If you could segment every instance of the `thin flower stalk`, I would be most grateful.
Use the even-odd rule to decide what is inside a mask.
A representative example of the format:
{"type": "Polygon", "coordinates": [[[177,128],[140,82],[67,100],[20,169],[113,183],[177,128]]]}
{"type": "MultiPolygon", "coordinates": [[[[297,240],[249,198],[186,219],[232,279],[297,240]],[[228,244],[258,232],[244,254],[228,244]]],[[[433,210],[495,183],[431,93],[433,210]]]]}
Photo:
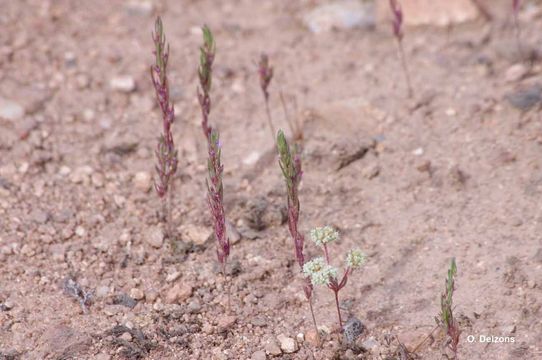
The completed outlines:
{"type": "Polygon", "coordinates": [[[175,112],[174,107],[170,99],[169,85],[167,75],[167,68],[169,57],[169,45],[166,46],[166,41],[161,18],[159,16],[155,22],[155,29],[152,36],[155,47],[154,53],[156,61],[150,68],[152,82],[154,87],[156,96],[162,115],[162,121],[163,129],[159,139],[155,153],[157,158],[156,170],[159,178],[154,183],[155,189],[158,195],[163,201],[165,215],[166,231],[167,236],[171,238],[171,199],[174,176],[177,170],[178,160],[178,154],[174,144],[171,128],[175,118],[175,112]],[[168,197],[165,196],[169,193],[168,197]]]}
{"type": "Polygon", "coordinates": [[[396,39],[400,61],[403,69],[408,90],[408,96],[411,97],[413,96],[413,89],[411,83],[409,70],[407,65],[406,58],[402,42],[404,34],[402,29],[403,19],[403,14],[401,6],[398,0],[389,0],[391,11],[393,16],[392,21],[392,27],[393,33],[396,39]]]}
{"type": "Polygon", "coordinates": [[[226,233],[225,213],[223,203],[223,165],[221,162],[221,152],[219,134],[217,130],[211,129],[210,140],[208,144],[208,170],[209,178],[206,180],[208,192],[207,198],[210,211],[213,219],[215,236],[217,240],[217,256],[222,268],[223,273],[225,274],[225,267],[230,251],[230,243],[226,233]]]}
{"type": "MultiPolygon", "coordinates": [[[[295,257],[302,271],[305,265],[304,250],[304,236],[299,232],[298,227],[300,210],[299,193],[299,186],[302,177],[301,160],[298,154],[293,155],[289,145],[282,130],[279,130],[276,141],[279,155],[279,163],[286,185],[287,190],[288,220],[288,226],[291,237],[294,243],[295,257]]],[[[309,305],[318,343],[320,343],[320,338],[318,329],[312,304],[313,284],[308,276],[306,276],[303,288],[309,305]]]]}
{"type": "Polygon", "coordinates": [[[211,128],[208,123],[210,111],[211,111],[211,103],[210,94],[212,83],[212,68],[216,51],[216,46],[213,35],[208,27],[204,26],[202,29],[204,42],[200,49],[200,62],[198,72],[199,81],[200,85],[198,89],[198,99],[202,114],[202,127],[205,137],[209,138],[211,134],[211,128]]]}
{"type": "Polygon", "coordinates": [[[515,31],[516,41],[518,49],[518,52],[521,58],[523,58],[523,48],[521,40],[521,30],[519,22],[519,12],[521,4],[521,0],[512,0],[512,5],[514,21],[514,25],[515,31]]]}
{"type": "Polygon", "coordinates": [[[270,130],[273,141],[275,141],[275,130],[269,106],[269,93],[268,88],[270,84],[273,77],[273,67],[269,63],[269,58],[267,54],[263,53],[262,52],[258,66],[258,72],[260,81],[260,85],[264,99],[268,125],[270,130]]]}
{"type": "MultiPolygon", "coordinates": [[[[287,121],[289,127],[292,134],[293,140],[297,147],[297,150],[300,154],[302,152],[303,142],[304,139],[302,125],[299,120],[299,116],[295,116],[295,121],[292,120],[288,112],[284,95],[282,90],[279,91],[279,96],[283,110],[285,118],[287,121]]],[[[295,97],[293,97],[294,110],[297,115],[297,102],[295,97]]]]}
{"type": "MultiPolygon", "coordinates": [[[[223,172],[224,168],[221,162],[221,150],[220,135],[218,131],[209,125],[209,116],[211,108],[211,101],[210,94],[212,82],[212,68],[215,56],[216,46],[211,30],[206,26],[202,27],[203,37],[203,44],[200,48],[200,62],[198,70],[199,83],[198,92],[198,98],[201,109],[202,117],[202,129],[208,145],[208,178],[206,179],[207,189],[207,200],[210,212],[212,217],[215,237],[217,241],[217,257],[220,264],[222,273],[225,279],[227,278],[226,273],[227,260],[230,253],[230,243],[226,231],[226,225],[223,195],[223,172]]],[[[227,286],[228,298],[228,310],[230,307],[230,285],[227,286]]]]}

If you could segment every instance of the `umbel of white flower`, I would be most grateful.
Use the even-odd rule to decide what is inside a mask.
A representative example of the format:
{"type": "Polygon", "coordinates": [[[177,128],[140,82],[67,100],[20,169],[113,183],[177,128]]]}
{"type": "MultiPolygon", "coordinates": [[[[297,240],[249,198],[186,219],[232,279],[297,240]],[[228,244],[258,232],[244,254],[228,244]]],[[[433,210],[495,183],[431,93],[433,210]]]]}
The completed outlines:
{"type": "Polygon", "coordinates": [[[304,274],[310,278],[313,285],[325,285],[329,284],[331,278],[337,278],[337,269],[330,265],[326,263],[323,257],[318,257],[304,264],[303,269],[304,274]]]}
{"type": "Polygon", "coordinates": [[[347,254],[346,261],[347,268],[349,268],[353,269],[361,267],[366,261],[366,256],[361,250],[357,249],[353,249],[347,254]]]}
{"type": "Polygon", "coordinates": [[[329,243],[333,242],[339,238],[339,234],[333,227],[329,226],[325,226],[323,227],[319,227],[315,228],[310,231],[310,237],[313,242],[318,246],[322,246],[329,243]]]}

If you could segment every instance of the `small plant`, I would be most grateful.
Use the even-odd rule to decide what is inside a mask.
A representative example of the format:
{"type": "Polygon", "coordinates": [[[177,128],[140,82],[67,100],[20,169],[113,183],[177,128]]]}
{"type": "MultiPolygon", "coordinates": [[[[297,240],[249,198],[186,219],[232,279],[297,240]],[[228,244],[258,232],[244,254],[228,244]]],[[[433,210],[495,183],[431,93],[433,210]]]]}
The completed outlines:
{"type": "Polygon", "coordinates": [[[404,35],[402,29],[403,18],[403,14],[401,6],[398,0],[390,0],[389,2],[393,17],[392,22],[392,26],[394,37],[395,35],[399,55],[401,63],[405,77],[408,89],[408,96],[412,98],[413,90],[410,79],[410,75],[407,64],[404,50],[402,42],[404,35]]]}
{"type": "MultiPolygon", "coordinates": [[[[285,118],[288,123],[290,130],[292,134],[293,142],[296,144],[298,153],[301,153],[304,137],[302,124],[299,120],[299,117],[296,115],[293,122],[290,117],[287,108],[284,94],[280,89],[279,95],[284,114],[285,118]]],[[[294,110],[297,115],[297,102],[295,97],[293,97],[294,110]]]]}
{"type": "Polygon", "coordinates": [[[211,128],[208,124],[208,122],[211,106],[210,92],[212,84],[212,68],[215,56],[216,46],[213,36],[210,30],[207,26],[202,27],[204,45],[200,47],[200,62],[198,70],[198,74],[200,86],[198,89],[198,99],[202,113],[202,127],[205,137],[209,138],[211,134],[211,128]]]}
{"type": "MultiPolygon", "coordinates": [[[[226,227],[224,206],[223,199],[223,166],[221,162],[221,149],[220,136],[218,130],[212,128],[208,123],[211,106],[210,93],[212,81],[212,67],[215,55],[216,47],[212,33],[208,27],[204,26],[202,29],[203,33],[203,45],[200,49],[200,62],[198,72],[200,86],[198,89],[198,98],[202,113],[202,128],[207,141],[208,149],[208,178],[206,181],[208,194],[207,199],[214,225],[214,232],[217,243],[217,255],[224,278],[226,279],[226,267],[227,261],[230,251],[230,243],[226,233],[226,227]]],[[[230,288],[228,285],[228,309],[230,306],[230,288]]]]}
{"type": "Polygon", "coordinates": [[[346,285],[349,277],[355,269],[359,268],[366,262],[366,257],[363,252],[357,249],[352,250],[347,254],[345,268],[342,276],[339,281],[338,274],[338,270],[331,265],[327,244],[334,242],[339,238],[338,232],[330,226],[312,229],[310,233],[311,240],[319,247],[322,248],[325,257],[318,257],[306,263],[303,268],[305,275],[310,278],[312,285],[325,285],[334,292],[336,307],[338,315],[339,325],[342,330],[343,324],[339,302],[339,293],[346,285]]]}
{"type": "Polygon", "coordinates": [[[522,59],[523,57],[523,47],[521,41],[521,30],[519,22],[519,12],[521,4],[521,0],[512,0],[512,5],[514,21],[514,25],[517,45],[519,54],[522,59]]]}
{"type": "Polygon", "coordinates": [[[454,358],[457,358],[457,353],[460,334],[461,332],[458,324],[453,314],[453,295],[455,288],[455,277],[457,270],[455,258],[452,258],[445,283],[445,290],[441,297],[441,311],[438,318],[436,318],[437,323],[443,330],[447,337],[446,344],[452,351],[454,354],[454,358]]]}
{"type": "Polygon", "coordinates": [[[172,135],[171,128],[175,118],[175,112],[174,107],[170,100],[167,73],[167,66],[169,58],[169,45],[166,46],[165,34],[164,34],[162,21],[159,16],[155,22],[155,30],[152,36],[155,47],[154,53],[156,60],[155,64],[150,67],[152,83],[153,83],[157,100],[162,113],[162,119],[163,131],[159,138],[156,150],[157,163],[156,168],[158,179],[154,184],[158,196],[162,198],[165,218],[166,235],[171,239],[171,198],[174,176],[177,170],[178,159],[172,135]]]}
{"type": "Polygon", "coordinates": [[[275,130],[272,119],[269,106],[269,95],[268,88],[273,77],[273,67],[269,63],[269,58],[267,54],[263,53],[262,52],[258,66],[258,71],[260,82],[260,86],[264,97],[267,119],[273,141],[275,141],[275,130]]]}
{"type": "MultiPolygon", "coordinates": [[[[300,209],[300,204],[298,195],[299,191],[299,186],[302,176],[301,161],[299,155],[293,155],[287,142],[283,131],[279,130],[277,137],[277,146],[279,154],[279,164],[286,183],[287,191],[287,199],[288,223],[289,231],[294,243],[295,257],[301,269],[304,269],[305,264],[304,251],[304,236],[299,232],[298,228],[300,209]]],[[[319,333],[312,304],[313,285],[309,278],[305,277],[304,292],[308,301],[314,326],[318,341],[320,343],[319,333]]]]}

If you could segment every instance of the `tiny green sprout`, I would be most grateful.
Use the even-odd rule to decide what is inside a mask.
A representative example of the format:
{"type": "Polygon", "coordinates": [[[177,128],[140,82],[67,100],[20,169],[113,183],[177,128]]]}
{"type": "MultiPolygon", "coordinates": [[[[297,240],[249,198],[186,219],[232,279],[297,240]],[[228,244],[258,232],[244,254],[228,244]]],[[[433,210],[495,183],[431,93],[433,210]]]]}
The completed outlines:
{"type": "Polygon", "coordinates": [[[357,249],[352,249],[347,255],[346,262],[347,268],[354,269],[361,267],[366,261],[366,256],[361,250],[357,249]]]}
{"type": "Polygon", "coordinates": [[[325,227],[315,228],[310,231],[310,235],[311,239],[317,246],[321,247],[327,245],[327,244],[337,240],[339,238],[339,234],[333,227],[329,226],[323,226],[325,227]]]}
{"type": "Polygon", "coordinates": [[[313,285],[329,285],[332,279],[336,279],[337,275],[337,269],[330,265],[326,263],[323,257],[318,257],[304,264],[303,269],[304,274],[310,278],[313,285]]]}

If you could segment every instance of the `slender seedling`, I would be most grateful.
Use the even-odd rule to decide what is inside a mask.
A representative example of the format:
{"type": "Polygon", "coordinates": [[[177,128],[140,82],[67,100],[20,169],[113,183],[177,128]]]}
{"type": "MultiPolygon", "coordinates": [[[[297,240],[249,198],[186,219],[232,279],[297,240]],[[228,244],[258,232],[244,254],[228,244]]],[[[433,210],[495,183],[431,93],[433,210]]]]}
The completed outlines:
{"type": "Polygon", "coordinates": [[[154,53],[156,60],[155,64],[150,67],[152,82],[154,86],[156,97],[162,113],[162,119],[163,131],[159,138],[156,150],[157,163],[156,168],[158,179],[154,184],[158,196],[162,199],[165,218],[166,235],[171,239],[171,207],[174,177],[177,170],[178,158],[173,139],[171,128],[175,118],[175,114],[174,107],[170,100],[169,85],[167,75],[167,68],[169,57],[169,43],[166,47],[165,33],[164,35],[162,20],[159,16],[155,22],[155,30],[152,36],[155,47],[154,53]]]}
{"type": "Polygon", "coordinates": [[[273,77],[273,67],[269,63],[269,58],[267,54],[263,53],[262,52],[258,66],[258,71],[260,82],[260,86],[264,97],[267,119],[273,142],[275,141],[275,131],[269,106],[269,95],[268,88],[273,77]]]}
{"type": "Polygon", "coordinates": [[[211,106],[210,92],[212,83],[212,68],[215,56],[216,46],[213,36],[210,30],[207,26],[202,27],[203,37],[203,44],[200,48],[200,62],[198,70],[198,74],[200,86],[198,89],[198,99],[202,113],[202,127],[205,137],[209,138],[211,134],[211,128],[208,124],[208,122],[211,106]]]}
{"type": "Polygon", "coordinates": [[[455,258],[452,258],[445,283],[445,290],[441,297],[441,311],[438,318],[436,318],[437,324],[441,326],[447,337],[446,344],[452,351],[454,354],[454,358],[457,358],[457,353],[460,334],[461,332],[458,323],[453,314],[453,293],[455,289],[455,278],[457,270],[455,258]]]}
{"type": "Polygon", "coordinates": [[[406,58],[402,42],[404,34],[402,28],[403,18],[403,14],[401,6],[398,0],[390,0],[389,2],[393,17],[392,22],[392,27],[394,36],[395,36],[398,49],[398,52],[401,63],[405,77],[408,89],[408,97],[413,97],[413,89],[411,83],[409,70],[407,65],[406,58]]]}
{"type": "Polygon", "coordinates": [[[519,55],[522,59],[524,58],[523,53],[523,48],[521,40],[521,30],[519,22],[519,11],[521,4],[521,0],[512,0],[513,15],[514,19],[514,24],[516,39],[519,55]]]}
{"type": "Polygon", "coordinates": [[[313,285],[326,285],[334,294],[336,307],[340,329],[343,329],[343,324],[339,301],[339,293],[346,285],[349,277],[354,270],[362,266],[366,262],[366,257],[361,251],[356,249],[352,250],[347,254],[346,261],[346,265],[342,276],[339,281],[338,274],[338,270],[331,265],[329,253],[326,245],[335,241],[339,238],[338,232],[330,226],[312,229],[310,233],[311,240],[324,251],[324,257],[318,257],[306,263],[303,269],[305,274],[310,278],[313,285]]]}
{"type": "MultiPolygon", "coordinates": [[[[226,227],[223,197],[223,166],[221,162],[221,150],[220,135],[218,131],[209,125],[209,116],[211,108],[210,92],[212,83],[212,67],[215,56],[216,46],[211,30],[206,26],[202,27],[203,35],[203,44],[200,48],[200,62],[198,72],[199,81],[198,98],[202,114],[202,129],[207,141],[208,149],[208,177],[206,181],[208,193],[207,198],[208,204],[213,220],[215,237],[217,241],[217,254],[218,260],[221,266],[221,270],[225,280],[227,279],[226,272],[227,261],[230,251],[230,243],[226,233],[226,227]]],[[[228,311],[230,307],[230,285],[227,286],[228,296],[228,311]]]]}
{"type": "Polygon", "coordinates": [[[279,95],[284,114],[286,120],[289,126],[292,136],[294,142],[298,148],[297,149],[300,153],[303,146],[304,135],[302,125],[299,120],[297,108],[297,102],[295,97],[293,97],[294,109],[295,116],[293,122],[288,112],[286,104],[285,97],[282,90],[280,90],[279,95]]]}
{"type": "MultiPolygon", "coordinates": [[[[286,183],[287,192],[288,218],[288,223],[289,231],[294,243],[295,257],[301,269],[305,266],[304,250],[304,236],[299,232],[298,227],[300,208],[300,204],[298,195],[299,191],[299,185],[302,177],[301,160],[297,152],[293,155],[288,143],[282,130],[279,130],[276,141],[279,155],[279,164],[286,183]]],[[[312,304],[313,285],[309,278],[305,276],[304,292],[309,304],[309,305],[318,343],[320,343],[319,333],[312,304]]]]}

